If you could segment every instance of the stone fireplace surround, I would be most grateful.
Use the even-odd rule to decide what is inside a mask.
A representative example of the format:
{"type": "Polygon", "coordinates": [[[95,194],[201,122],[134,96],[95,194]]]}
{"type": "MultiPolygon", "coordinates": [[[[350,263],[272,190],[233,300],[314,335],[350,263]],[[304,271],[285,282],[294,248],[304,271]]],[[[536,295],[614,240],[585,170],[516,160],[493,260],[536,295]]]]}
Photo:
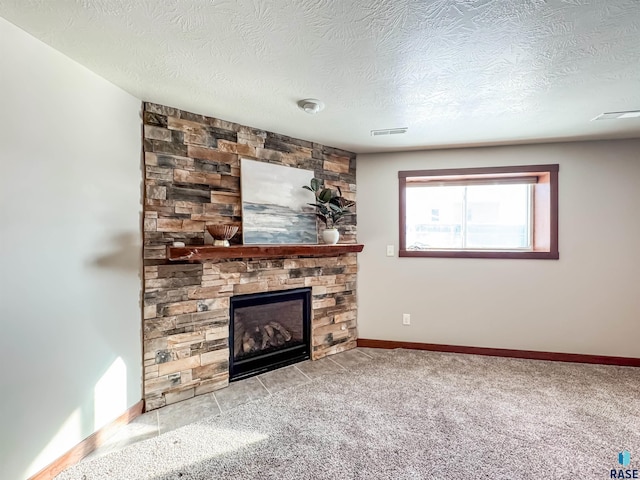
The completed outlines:
{"type": "MultiPolygon", "coordinates": [[[[241,225],[239,157],[312,170],[330,186],[340,187],[345,197],[355,200],[355,154],[155,104],[144,103],[144,128],[145,197],[144,206],[144,306],[143,311],[144,397],[147,411],[225,387],[229,378],[229,309],[231,295],[312,287],[311,354],[313,360],[356,347],[356,289],[357,253],[325,253],[314,255],[289,255],[262,257],[208,258],[195,263],[167,259],[167,247],[174,241],[182,241],[189,245],[210,244],[211,239],[205,232],[205,225],[217,223],[241,225]]],[[[356,243],[356,224],[354,215],[342,228],[341,243],[356,243]]]]}

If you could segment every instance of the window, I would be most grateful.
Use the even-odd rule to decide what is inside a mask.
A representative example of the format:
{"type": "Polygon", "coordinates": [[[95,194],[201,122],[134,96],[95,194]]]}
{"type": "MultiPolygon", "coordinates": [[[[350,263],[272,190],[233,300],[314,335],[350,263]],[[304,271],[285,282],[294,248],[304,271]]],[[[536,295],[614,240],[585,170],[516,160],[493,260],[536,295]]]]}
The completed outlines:
{"type": "Polygon", "coordinates": [[[533,165],[527,166],[409,171],[399,171],[400,193],[400,257],[409,257],[539,258],[544,259],[559,259],[557,238],[558,226],[558,165],[533,165]]]}

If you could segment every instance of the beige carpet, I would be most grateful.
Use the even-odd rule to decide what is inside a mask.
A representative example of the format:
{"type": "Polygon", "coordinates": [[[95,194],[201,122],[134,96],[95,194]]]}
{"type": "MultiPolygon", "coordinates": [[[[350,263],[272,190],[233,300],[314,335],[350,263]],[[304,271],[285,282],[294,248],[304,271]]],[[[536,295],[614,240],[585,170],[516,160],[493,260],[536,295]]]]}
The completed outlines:
{"type": "Polygon", "coordinates": [[[610,478],[609,470],[622,467],[617,463],[617,453],[624,448],[632,453],[630,468],[640,468],[640,368],[573,364],[402,350],[393,350],[349,371],[332,374],[137,444],[123,450],[74,467],[59,475],[57,479],[164,479],[439,479],[546,479],[597,480],[610,478]]]}

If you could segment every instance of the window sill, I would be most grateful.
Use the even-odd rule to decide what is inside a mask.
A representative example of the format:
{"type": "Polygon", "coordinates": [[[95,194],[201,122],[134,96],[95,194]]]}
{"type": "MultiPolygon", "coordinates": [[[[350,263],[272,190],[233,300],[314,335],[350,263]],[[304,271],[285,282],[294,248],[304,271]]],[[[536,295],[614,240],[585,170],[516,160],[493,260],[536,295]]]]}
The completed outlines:
{"type": "Polygon", "coordinates": [[[430,251],[414,250],[399,250],[399,257],[422,257],[445,258],[475,258],[530,259],[534,259],[555,260],[559,259],[559,252],[539,251],[457,251],[435,250],[430,251]]]}

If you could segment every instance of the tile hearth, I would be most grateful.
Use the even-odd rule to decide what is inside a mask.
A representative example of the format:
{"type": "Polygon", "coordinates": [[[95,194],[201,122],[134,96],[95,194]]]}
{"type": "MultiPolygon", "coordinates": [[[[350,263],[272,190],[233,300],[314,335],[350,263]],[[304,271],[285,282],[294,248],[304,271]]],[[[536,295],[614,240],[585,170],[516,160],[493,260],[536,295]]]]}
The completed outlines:
{"type": "Polygon", "coordinates": [[[145,413],[118,431],[101,447],[86,457],[83,461],[91,460],[120,450],[139,441],[149,439],[209,416],[218,415],[246,403],[252,402],[276,393],[308,383],[322,376],[348,370],[359,364],[369,361],[384,350],[360,347],[314,361],[306,361],[232,383],[226,388],[204,395],[199,396],[145,413]]]}

